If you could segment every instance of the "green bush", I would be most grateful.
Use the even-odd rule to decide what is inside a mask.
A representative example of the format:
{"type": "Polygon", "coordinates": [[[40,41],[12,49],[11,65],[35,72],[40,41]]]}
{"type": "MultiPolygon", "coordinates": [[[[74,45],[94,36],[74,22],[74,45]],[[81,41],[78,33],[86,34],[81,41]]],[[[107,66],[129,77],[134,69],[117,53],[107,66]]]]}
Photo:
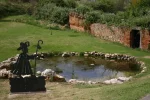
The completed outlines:
{"type": "Polygon", "coordinates": [[[64,1],[65,0],[50,0],[48,1],[57,5],[55,6],[61,7],[65,7],[66,5],[64,1]]]}
{"type": "Polygon", "coordinates": [[[55,5],[56,4],[51,3],[47,3],[49,4],[45,4],[44,6],[39,5],[36,10],[35,17],[38,19],[50,20],[52,13],[53,12],[55,8],[54,9],[55,5]]]}
{"type": "Polygon", "coordinates": [[[68,24],[69,20],[69,8],[62,7],[58,7],[56,3],[58,2],[55,2],[52,0],[49,1],[45,0],[40,2],[43,4],[38,4],[36,11],[35,16],[37,19],[41,19],[49,21],[53,23],[62,24],[60,25],[68,24]],[[54,3],[51,3],[52,2],[54,3]],[[47,4],[44,4],[45,3],[47,4]]]}
{"type": "Polygon", "coordinates": [[[6,3],[0,3],[0,18],[7,16],[14,15],[25,14],[26,12],[26,8],[23,6],[18,4],[6,3]]]}
{"type": "MultiPolygon", "coordinates": [[[[149,16],[135,17],[134,20],[132,18],[132,26],[146,27],[149,27],[150,29],[150,14],[149,16]]],[[[130,21],[131,21],[131,20],[130,19],[130,21]]]]}
{"type": "Polygon", "coordinates": [[[77,2],[74,0],[39,0],[38,2],[38,6],[42,7],[43,6],[46,4],[52,3],[56,5],[57,7],[61,7],[74,8],[77,6],[77,2]]]}
{"type": "Polygon", "coordinates": [[[101,14],[103,13],[99,11],[91,11],[93,12],[89,12],[85,14],[85,23],[86,25],[90,25],[90,24],[98,22],[99,19],[101,14]]]}
{"type": "Polygon", "coordinates": [[[95,5],[97,5],[96,8],[97,10],[101,10],[105,12],[114,12],[114,2],[111,1],[113,0],[102,0],[95,5]]]}
{"type": "Polygon", "coordinates": [[[38,5],[36,6],[40,7],[45,6],[43,5],[47,4],[51,3],[51,0],[38,0],[38,5]]]}
{"type": "Polygon", "coordinates": [[[150,7],[150,0],[142,0],[135,6],[138,7],[150,7]]]}
{"type": "Polygon", "coordinates": [[[61,25],[68,24],[69,20],[69,9],[60,7],[54,7],[55,11],[54,9],[51,15],[50,20],[50,21],[54,23],[63,24],[61,25]]]}
{"type": "Polygon", "coordinates": [[[100,0],[90,1],[86,0],[80,3],[84,5],[85,5],[93,9],[94,10],[100,10],[106,12],[114,12],[116,4],[116,1],[118,0],[100,0]]]}
{"type": "Polygon", "coordinates": [[[104,13],[102,14],[101,14],[98,20],[98,22],[105,24],[110,24],[116,21],[116,15],[113,13],[104,13]]]}
{"type": "Polygon", "coordinates": [[[65,7],[70,8],[76,8],[77,4],[75,0],[64,0],[65,4],[65,7]]]}
{"type": "Polygon", "coordinates": [[[85,17],[85,24],[84,22],[85,27],[88,26],[93,23],[100,23],[112,25],[123,26],[129,26],[134,27],[138,26],[143,27],[150,27],[150,23],[149,19],[150,13],[150,0],[142,0],[136,5],[130,5],[130,3],[127,3],[127,0],[79,0],[38,0],[37,5],[35,4],[34,6],[31,4],[27,6],[23,5],[27,3],[18,3],[12,2],[14,3],[4,2],[0,2],[0,14],[1,12],[0,18],[11,15],[14,15],[28,13],[29,15],[33,15],[32,14],[38,19],[46,20],[47,21],[53,23],[62,24],[60,25],[68,24],[69,20],[69,12],[75,12],[85,17]]]}
{"type": "Polygon", "coordinates": [[[91,8],[87,6],[83,5],[81,5],[77,7],[76,6],[75,11],[79,14],[85,15],[86,13],[91,11],[91,8]]]}

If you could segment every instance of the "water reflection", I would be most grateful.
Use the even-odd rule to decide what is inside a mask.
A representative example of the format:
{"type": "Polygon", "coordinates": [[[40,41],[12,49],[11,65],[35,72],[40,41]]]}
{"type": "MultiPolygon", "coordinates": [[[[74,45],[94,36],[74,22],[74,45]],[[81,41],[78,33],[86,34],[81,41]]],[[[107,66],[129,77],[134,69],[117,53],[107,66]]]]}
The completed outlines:
{"type": "Polygon", "coordinates": [[[93,58],[87,57],[89,58],[79,57],[71,57],[67,58],[59,57],[54,57],[47,59],[38,61],[37,64],[37,71],[42,71],[47,68],[53,69],[54,70],[58,72],[58,73],[66,78],[66,80],[73,78],[80,80],[89,81],[89,80],[94,81],[101,81],[112,78],[122,76],[126,76],[135,75],[137,72],[132,71],[130,68],[130,64],[128,62],[124,62],[108,61],[103,59],[97,58],[93,58]]]}

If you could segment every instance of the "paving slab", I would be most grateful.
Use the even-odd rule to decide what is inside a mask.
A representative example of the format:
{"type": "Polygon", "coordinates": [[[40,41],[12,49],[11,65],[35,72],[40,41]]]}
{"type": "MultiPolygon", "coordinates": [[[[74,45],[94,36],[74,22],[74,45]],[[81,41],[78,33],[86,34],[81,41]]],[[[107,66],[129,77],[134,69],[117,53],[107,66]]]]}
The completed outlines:
{"type": "Polygon", "coordinates": [[[34,92],[22,92],[10,93],[8,95],[8,99],[13,99],[17,97],[19,97],[23,95],[28,95],[32,94],[30,95],[35,94],[41,93],[40,94],[50,93],[52,91],[48,90],[45,92],[46,91],[34,92]]]}

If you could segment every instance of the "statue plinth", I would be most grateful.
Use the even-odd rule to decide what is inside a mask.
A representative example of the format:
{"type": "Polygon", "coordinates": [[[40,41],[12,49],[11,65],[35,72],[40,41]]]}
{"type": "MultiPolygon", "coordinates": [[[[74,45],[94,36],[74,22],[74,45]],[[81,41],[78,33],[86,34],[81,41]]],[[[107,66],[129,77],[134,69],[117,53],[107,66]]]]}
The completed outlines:
{"type": "Polygon", "coordinates": [[[20,92],[31,92],[42,91],[46,91],[45,85],[46,85],[45,81],[45,77],[44,76],[34,77],[36,76],[32,76],[30,77],[24,77],[26,78],[21,77],[17,78],[19,77],[13,78],[9,78],[10,84],[11,85],[10,90],[11,93],[20,92]]]}

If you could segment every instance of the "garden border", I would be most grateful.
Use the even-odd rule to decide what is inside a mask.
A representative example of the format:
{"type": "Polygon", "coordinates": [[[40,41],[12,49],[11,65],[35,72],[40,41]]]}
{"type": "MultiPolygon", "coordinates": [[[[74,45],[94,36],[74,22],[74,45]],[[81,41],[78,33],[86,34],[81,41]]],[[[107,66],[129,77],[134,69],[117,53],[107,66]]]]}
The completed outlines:
{"type": "MultiPolygon", "coordinates": [[[[37,54],[37,58],[42,60],[43,59],[47,57],[57,56],[68,57],[75,56],[92,57],[98,57],[109,60],[117,60],[122,61],[135,62],[139,65],[140,69],[141,72],[135,75],[138,75],[145,72],[147,68],[146,67],[144,62],[140,61],[137,60],[136,57],[124,54],[112,53],[105,53],[93,51],[91,52],[79,52],[81,53],[77,52],[52,52],[44,53],[42,52],[37,54]]],[[[5,78],[9,78],[11,74],[10,70],[11,70],[12,65],[17,61],[18,55],[18,54],[14,57],[8,58],[7,60],[0,62],[0,77],[5,78]]],[[[104,82],[101,83],[108,84],[121,84],[125,82],[130,80],[133,77],[117,77],[119,78],[114,78],[109,80],[105,80],[104,82]]],[[[67,82],[75,84],[77,83],[81,83],[84,84],[86,83],[91,84],[95,84],[100,83],[102,82],[96,82],[88,81],[88,82],[76,80],[77,79],[71,79],[67,82]]],[[[32,54],[35,55],[35,54],[36,53],[32,54]]]]}

